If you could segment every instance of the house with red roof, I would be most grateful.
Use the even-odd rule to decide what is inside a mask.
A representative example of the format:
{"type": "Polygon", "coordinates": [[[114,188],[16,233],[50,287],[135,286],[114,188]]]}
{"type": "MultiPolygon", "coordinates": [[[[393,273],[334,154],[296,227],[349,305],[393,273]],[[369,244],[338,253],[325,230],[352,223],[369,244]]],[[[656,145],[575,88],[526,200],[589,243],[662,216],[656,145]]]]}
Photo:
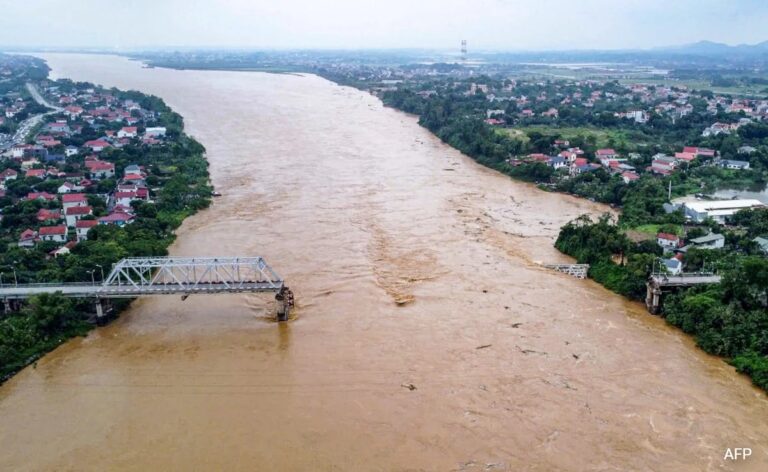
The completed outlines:
{"type": "Polygon", "coordinates": [[[64,245],[49,252],[48,255],[55,258],[61,256],[65,255],[70,254],[71,250],[77,245],[77,241],[69,241],[64,245]]]}
{"type": "Polygon", "coordinates": [[[55,201],[57,199],[56,195],[51,194],[47,192],[30,192],[25,199],[30,200],[55,201]]]}
{"type": "Polygon", "coordinates": [[[680,245],[680,239],[677,235],[666,233],[661,232],[657,234],[657,244],[666,250],[672,250],[678,248],[680,245]]]}
{"type": "Polygon", "coordinates": [[[97,179],[109,178],[114,177],[115,173],[115,166],[113,163],[99,160],[86,160],[84,164],[91,174],[92,178],[97,179]]]}
{"type": "Polygon", "coordinates": [[[47,173],[46,169],[28,169],[25,173],[25,177],[34,177],[42,179],[46,179],[47,173]]]}
{"type": "Polygon", "coordinates": [[[133,215],[123,212],[114,212],[109,215],[98,219],[99,224],[108,225],[114,225],[122,227],[128,224],[132,223],[135,217],[133,215]]]}
{"type": "Polygon", "coordinates": [[[144,175],[135,173],[129,173],[124,176],[122,180],[124,184],[133,184],[139,186],[145,186],[145,179],[144,175]]]}
{"type": "Polygon", "coordinates": [[[67,208],[64,212],[66,221],[67,227],[75,227],[77,222],[83,218],[83,217],[92,215],[93,213],[92,207],[88,206],[75,206],[67,208]]]}
{"type": "Polygon", "coordinates": [[[38,234],[40,240],[45,241],[61,242],[62,243],[66,242],[67,238],[67,227],[63,225],[56,226],[49,226],[40,228],[38,234]]]}
{"type": "Polygon", "coordinates": [[[606,159],[614,159],[618,158],[618,154],[614,149],[610,148],[604,148],[602,149],[598,149],[596,152],[596,157],[601,160],[606,159]]]}
{"type": "Polygon", "coordinates": [[[57,221],[61,218],[61,214],[58,209],[52,210],[43,208],[38,211],[36,215],[36,219],[40,222],[53,221],[57,221]]]}
{"type": "Polygon", "coordinates": [[[134,138],[138,136],[138,128],[134,126],[127,126],[120,129],[117,133],[117,138],[134,138]]]}
{"type": "Polygon", "coordinates": [[[5,182],[9,181],[10,180],[15,180],[18,176],[18,172],[13,169],[10,169],[10,168],[5,170],[0,173],[0,179],[1,179],[5,182]]]}
{"type": "Polygon", "coordinates": [[[62,195],[62,200],[63,208],[65,209],[78,206],[83,207],[88,206],[88,201],[86,195],[81,193],[70,193],[62,195]]]}
{"type": "Polygon", "coordinates": [[[629,171],[621,173],[622,179],[625,183],[625,184],[629,184],[629,183],[637,180],[641,177],[635,172],[629,171]]]}
{"type": "Polygon", "coordinates": [[[76,189],[76,185],[71,182],[67,181],[57,188],[57,193],[61,194],[65,194],[78,191],[76,189]]]}
{"type": "Polygon", "coordinates": [[[105,149],[111,146],[108,142],[104,140],[99,139],[97,140],[93,140],[85,142],[84,146],[91,148],[93,152],[100,152],[105,149]]]}
{"type": "Polygon", "coordinates": [[[89,230],[100,223],[95,219],[91,220],[87,220],[81,219],[76,222],[75,227],[77,241],[83,241],[88,239],[87,235],[89,230]]]}
{"type": "Polygon", "coordinates": [[[24,247],[28,248],[30,247],[34,247],[37,237],[37,232],[31,229],[27,229],[22,232],[19,238],[18,243],[18,247],[24,247]]]}
{"type": "Polygon", "coordinates": [[[675,154],[675,158],[680,161],[689,162],[693,161],[696,157],[697,155],[696,153],[684,152],[676,152],[675,154]]]}

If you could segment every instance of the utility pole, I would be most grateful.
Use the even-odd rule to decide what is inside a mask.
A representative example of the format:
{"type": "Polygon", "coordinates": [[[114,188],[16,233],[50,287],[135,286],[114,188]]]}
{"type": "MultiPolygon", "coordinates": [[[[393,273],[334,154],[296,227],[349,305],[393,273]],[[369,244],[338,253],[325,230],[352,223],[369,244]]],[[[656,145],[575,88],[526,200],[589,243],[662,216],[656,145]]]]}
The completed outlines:
{"type": "Polygon", "coordinates": [[[671,198],[672,184],[671,180],[669,181],[668,192],[668,199],[671,203],[671,198]]]}
{"type": "Polygon", "coordinates": [[[462,62],[466,62],[467,58],[467,41],[468,40],[464,39],[461,42],[461,56],[462,62]]]}

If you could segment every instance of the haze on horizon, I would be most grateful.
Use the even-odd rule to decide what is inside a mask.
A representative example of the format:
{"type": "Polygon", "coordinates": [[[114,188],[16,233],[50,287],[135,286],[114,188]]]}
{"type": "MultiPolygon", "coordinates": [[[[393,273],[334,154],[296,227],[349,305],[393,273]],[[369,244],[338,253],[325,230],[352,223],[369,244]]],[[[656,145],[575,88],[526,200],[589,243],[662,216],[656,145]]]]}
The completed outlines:
{"type": "Polygon", "coordinates": [[[758,42],[768,39],[763,26],[768,23],[768,3],[764,0],[550,0],[341,0],[320,2],[312,0],[227,0],[66,0],[0,0],[0,47],[11,48],[49,47],[62,48],[112,48],[125,50],[155,48],[306,48],[317,49],[414,48],[455,49],[464,38],[474,50],[621,49],[646,48],[692,43],[703,39],[733,44],[758,42]]]}

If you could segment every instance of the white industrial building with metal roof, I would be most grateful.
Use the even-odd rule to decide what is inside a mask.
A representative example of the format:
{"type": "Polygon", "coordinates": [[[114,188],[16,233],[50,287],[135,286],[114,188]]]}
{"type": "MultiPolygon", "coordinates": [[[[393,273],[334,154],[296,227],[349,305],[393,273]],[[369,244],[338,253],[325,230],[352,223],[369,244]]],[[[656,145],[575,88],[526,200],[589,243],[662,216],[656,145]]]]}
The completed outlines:
{"type": "Polygon", "coordinates": [[[719,223],[724,223],[726,219],[741,210],[755,208],[764,206],[764,204],[758,200],[752,199],[733,199],[735,200],[689,201],[683,203],[683,207],[686,217],[695,222],[700,223],[709,217],[719,223]]]}

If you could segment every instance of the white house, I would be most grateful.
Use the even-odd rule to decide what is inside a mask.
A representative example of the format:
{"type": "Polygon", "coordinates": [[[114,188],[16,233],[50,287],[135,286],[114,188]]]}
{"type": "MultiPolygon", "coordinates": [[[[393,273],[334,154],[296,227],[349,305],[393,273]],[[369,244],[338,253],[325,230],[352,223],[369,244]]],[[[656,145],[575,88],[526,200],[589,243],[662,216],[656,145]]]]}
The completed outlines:
{"type": "Polygon", "coordinates": [[[682,273],[683,265],[680,260],[673,258],[665,259],[662,261],[667,271],[671,275],[678,275],[682,273]]]}
{"type": "Polygon", "coordinates": [[[680,243],[680,239],[677,235],[666,233],[657,233],[657,244],[666,250],[671,250],[679,247],[680,243]]]}
{"type": "Polygon", "coordinates": [[[748,161],[734,160],[729,160],[723,159],[719,161],[719,165],[724,168],[728,169],[741,170],[746,170],[750,168],[750,164],[748,161]]]}
{"type": "Polygon", "coordinates": [[[63,225],[56,226],[42,227],[39,230],[39,238],[43,241],[66,242],[67,238],[67,227],[63,225]]]}
{"type": "Polygon", "coordinates": [[[81,219],[76,222],[75,227],[77,240],[78,242],[83,241],[88,239],[87,235],[89,230],[98,224],[98,220],[85,220],[81,219]]]}
{"type": "Polygon", "coordinates": [[[166,135],[166,131],[167,131],[165,127],[149,127],[145,129],[145,136],[154,137],[163,137],[166,135]]]}
{"type": "Polygon", "coordinates": [[[78,206],[83,207],[88,206],[88,201],[86,195],[81,193],[71,193],[62,195],[62,203],[65,210],[69,208],[78,206]]]}
{"type": "Polygon", "coordinates": [[[120,129],[117,133],[117,137],[120,138],[133,138],[137,136],[138,134],[137,127],[130,126],[128,127],[124,127],[120,129]]]}
{"type": "Polygon", "coordinates": [[[713,249],[723,248],[725,243],[725,239],[724,235],[715,233],[710,233],[706,235],[698,238],[691,239],[690,244],[698,248],[713,249]]]}
{"type": "Polygon", "coordinates": [[[79,151],[77,147],[73,146],[67,146],[65,149],[65,157],[69,157],[77,155],[79,151]]]}
{"type": "Polygon", "coordinates": [[[84,217],[88,216],[93,214],[91,206],[74,206],[66,209],[65,212],[66,225],[69,227],[76,227],[76,223],[84,217]]]}

